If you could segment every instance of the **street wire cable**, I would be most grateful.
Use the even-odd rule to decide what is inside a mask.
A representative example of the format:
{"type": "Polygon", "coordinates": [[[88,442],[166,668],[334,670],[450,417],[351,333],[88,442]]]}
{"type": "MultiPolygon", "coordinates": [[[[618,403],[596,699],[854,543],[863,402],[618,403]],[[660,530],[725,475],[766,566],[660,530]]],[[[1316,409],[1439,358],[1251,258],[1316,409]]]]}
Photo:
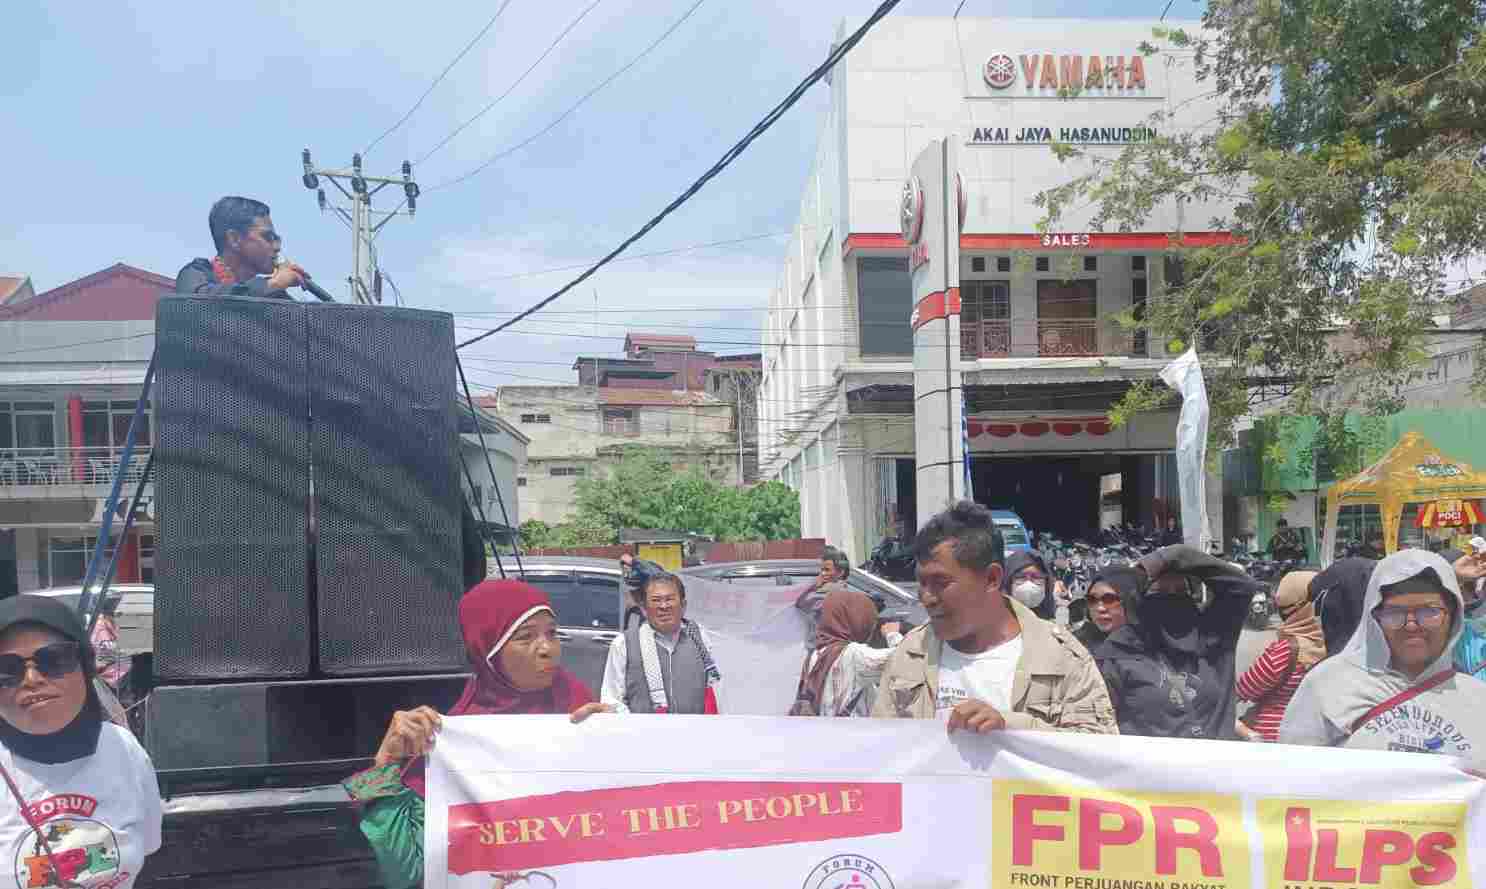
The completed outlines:
{"type": "MultiPolygon", "coordinates": [[[[791,234],[786,231],[755,235],[739,238],[722,240],[631,255],[615,260],[617,262],[631,261],[675,255],[712,248],[742,244],[772,238],[782,237],[791,234]]],[[[586,260],[582,262],[532,271],[501,275],[473,282],[472,286],[495,282],[543,275],[587,267],[594,260],[586,260]]]]}
{"type": "Polygon", "coordinates": [[[669,215],[685,203],[740,155],[781,116],[798,101],[809,88],[826,76],[840,59],[864,37],[868,30],[897,6],[900,0],[885,0],[860,28],[834,48],[826,60],[806,77],[785,99],[765,116],[748,134],[697,180],[649,221],[612,251],[562,288],[492,330],[458,344],[457,348],[464,348],[509,327],[540,310],[584,282],[626,249],[647,234],[669,215]]]}
{"type": "Polygon", "coordinates": [[[513,0],[505,0],[485,25],[448,64],[427,88],[407,112],[365,148],[362,153],[367,155],[379,143],[394,132],[414,114],[431,93],[461,59],[480,41],[502,15],[513,0]]]}
{"type": "Polygon", "coordinates": [[[643,59],[676,31],[706,0],[698,0],[659,37],[629,62],[590,90],[543,129],[530,137],[492,156],[467,173],[430,187],[430,191],[443,189],[463,182],[477,175],[499,160],[525,147],[552,130],[596,94],[643,59]]]}
{"type": "Polygon", "coordinates": [[[441,149],[468,127],[483,116],[513,92],[532,72],[567,36],[603,0],[596,0],[586,8],[562,31],[533,63],[500,95],[490,102],[476,114],[462,123],[430,149],[417,159],[416,163],[420,165],[441,149]]]}

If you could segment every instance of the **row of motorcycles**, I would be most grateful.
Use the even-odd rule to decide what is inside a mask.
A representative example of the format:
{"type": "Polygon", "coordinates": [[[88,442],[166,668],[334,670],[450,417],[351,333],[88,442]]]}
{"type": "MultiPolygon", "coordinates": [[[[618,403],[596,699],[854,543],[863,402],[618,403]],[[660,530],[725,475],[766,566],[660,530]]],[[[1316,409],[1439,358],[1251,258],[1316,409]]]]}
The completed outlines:
{"type": "MultiPolygon", "coordinates": [[[[1060,596],[1060,621],[1075,627],[1085,619],[1085,594],[1094,576],[1107,567],[1133,565],[1142,557],[1162,546],[1162,534],[1140,525],[1127,523],[1102,530],[1096,543],[1080,540],[1064,541],[1046,533],[1035,536],[1035,549],[1050,572],[1066,592],[1060,596]]],[[[1286,573],[1307,567],[1302,559],[1275,559],[1261,552],[1251,552],[1235,537],[1227,553],[1214,552],[1240,566],[1252,577],[1265,585],[1251,600],[1247,623],[1250,628],[1260,630],[1270,627],[1279,614],[1273,596],[1274,588],[1286,573]]],[[[915,577],[916,564],[910,543],[886,536],[861,567],[871,573],[890,580],[912,581],[915,577]]]]}

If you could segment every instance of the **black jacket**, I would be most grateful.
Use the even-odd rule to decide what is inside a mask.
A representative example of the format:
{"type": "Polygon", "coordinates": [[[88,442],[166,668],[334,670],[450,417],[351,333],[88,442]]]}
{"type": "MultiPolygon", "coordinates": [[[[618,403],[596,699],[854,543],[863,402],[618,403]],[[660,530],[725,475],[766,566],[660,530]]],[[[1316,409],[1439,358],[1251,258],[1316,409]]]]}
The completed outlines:
{"type": "Polygon", "coordinates": [[[1128,623],[1111,633],[1096,653],[1123,735],[1236,740],[1236,648],[1253,593],[1260,585],[1234,566],[1187,546],[1169,546],[1140,560],[1148,578],[1173,573],[1202,580],[1212,595],[1209,605],[1197,615],[1191,650],[1174,649],[1165,642],[1159,627],[1149,620],[1141,622],[1141,607],[1147,593],[1147,582],[1124,597],[1128,623]]]}
{"type": "Polygon", "coordinates": [[[234,284],[224,284],[217,279],[210,259],[196,258],[181,269],[177,275],[175,289],[177,293],[220,296],[238,296],[285,299],[293,299],[286,290],[267,290],[267,278],[257,277],[234,284]]]}

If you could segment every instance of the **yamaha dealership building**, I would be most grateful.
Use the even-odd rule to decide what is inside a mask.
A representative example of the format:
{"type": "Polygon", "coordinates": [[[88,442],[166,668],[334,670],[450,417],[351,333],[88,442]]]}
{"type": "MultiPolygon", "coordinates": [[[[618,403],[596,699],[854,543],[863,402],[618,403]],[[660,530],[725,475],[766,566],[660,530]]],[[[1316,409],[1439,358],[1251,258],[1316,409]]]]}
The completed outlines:
{"type": "MultiPolygon", "coordinates": [[[[1106,414],[1131,384],[1153,378],[1170,359],[1164,344],[1120,326],[1115,317],[1141,313],[1179,270],[1166,254],[1175,236],[1187,245],[1221,243],[1230,235],[1207,228],[1222,207],[1160,204],[1138,232],[1090,232],[1091,207],[1082,206],[1045,229],[1035,196],[1089,170],[1088,160],[1059,161],[1052,146],[1061,142],[1104,157],[1158,135],[1214,127],[1217,107],[1196,79],[1192,54],[1157,41],[1154,21],[889,17],[879,23],[831,74],[829,107],[763,328],[764,376],[759,398],[761,472],[800,491],[803,535],[824,537],[860,563],[886,534],[910,535],[936,510],[960,495],[1017,512],[1031,529],[1073,539],[1118,521],[1154,522],[1157,500],[1175,500],[1175,409],[1142,414],[1115,429],[1106,414]],[[921,287],[921,278],[934,273],[941,284],[921,287]]],[[[1222,540],[1220,480],[1212,476],[1208,497],[1214,536],[1222,540]]]]}

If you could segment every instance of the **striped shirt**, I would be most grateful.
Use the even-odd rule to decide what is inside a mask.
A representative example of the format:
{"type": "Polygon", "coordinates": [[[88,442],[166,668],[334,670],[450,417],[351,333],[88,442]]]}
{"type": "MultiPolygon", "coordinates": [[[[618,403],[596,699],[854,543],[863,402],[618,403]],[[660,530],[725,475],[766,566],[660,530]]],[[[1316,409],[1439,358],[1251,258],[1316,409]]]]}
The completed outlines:
{"type": "Polygon", "coordinates": [[[1242,700],[1253,702],[1264,701],[1258,706],[1255,718],[1246,720],[1265,741],[1276,742],[1280,725],[1286,707],[1294,695],[1308,669],[1297,664],[1281,689],[1280,684],[1291,661],[1294,642],[1286,638],[1280,638],[1268,646],[1237,682],[1237,693],[1242,700]]]}

